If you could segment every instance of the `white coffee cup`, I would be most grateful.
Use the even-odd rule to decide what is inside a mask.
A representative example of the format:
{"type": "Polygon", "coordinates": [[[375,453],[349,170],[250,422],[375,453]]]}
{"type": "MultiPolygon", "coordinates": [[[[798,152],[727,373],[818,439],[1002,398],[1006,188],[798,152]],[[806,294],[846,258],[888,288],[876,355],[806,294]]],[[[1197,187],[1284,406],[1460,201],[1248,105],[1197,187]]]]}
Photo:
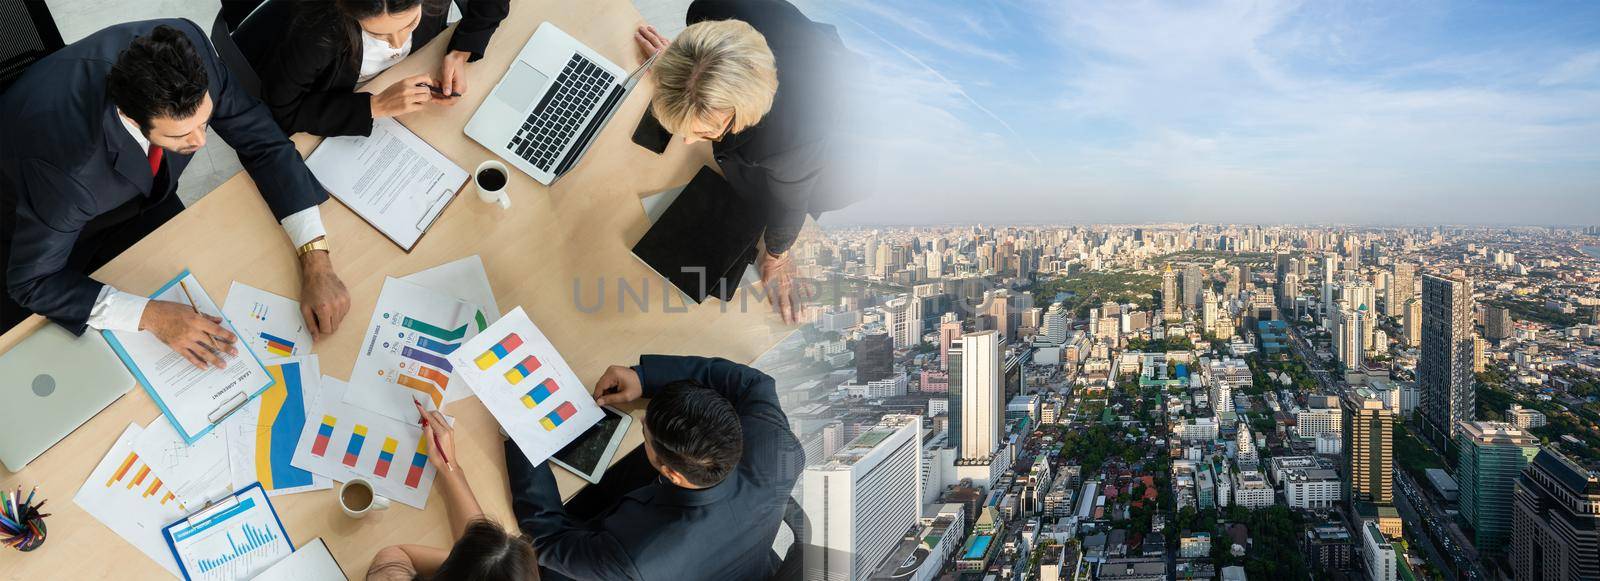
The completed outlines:
{"type": "Polygon", "coordinates": [[[509,209],[511,201],[506,189],[509,185],[509,172],[506,166],[499,161],[487,160],[480,164],[473,173],[473,182],[481,201],[498,204],[502,209],[509,209]],[[498,188],[493,189],[485,187],[479,180],[479,176],[486,170],[497,170],[505,178],[505,182],[498,188]]]}
{"type": "Polygon", "coordinates": [[[380,511],[389,507],[390,500],[377,494],[369,481],[362,478],[353,478],[340,485],[338,496],[338,501],[345,514],[352,518],[359,519],[371,512],[380,511]],[[359,495],[359,489],[364,489],[371,500],[365,506],[359,507],[351,506],[347,501],[347,491],[359,495]]]}

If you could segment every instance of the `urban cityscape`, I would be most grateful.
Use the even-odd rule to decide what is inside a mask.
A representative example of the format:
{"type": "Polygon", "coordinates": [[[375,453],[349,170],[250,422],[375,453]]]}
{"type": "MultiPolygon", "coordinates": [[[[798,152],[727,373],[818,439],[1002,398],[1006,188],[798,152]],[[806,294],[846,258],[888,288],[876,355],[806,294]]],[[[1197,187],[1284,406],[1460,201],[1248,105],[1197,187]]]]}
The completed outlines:
{"type": "Polygon", "coordinates": [[[775,377],[791,427],[806,447],[807,465],[793,495],[806,520],[794,533],[806,548],[806,579],[1139,580],[1188,579],[1600,579],[1600,227],[1395,227],[1150,224],[1146,225],[823,227],[795,246],[799,273],[816,291],[803,328],[758,360],[757,367],[775,377]]]}

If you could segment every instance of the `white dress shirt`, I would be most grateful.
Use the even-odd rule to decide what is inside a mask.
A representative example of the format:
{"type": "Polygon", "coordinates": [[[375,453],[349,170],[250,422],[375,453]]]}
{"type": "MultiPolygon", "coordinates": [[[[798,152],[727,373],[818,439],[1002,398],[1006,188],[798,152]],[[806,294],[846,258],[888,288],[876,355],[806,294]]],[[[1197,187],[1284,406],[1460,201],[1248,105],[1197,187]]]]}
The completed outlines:
{"type": "MultiPolygon", "coordinates": [[[[95,329],[104,330],[137,331],[142,318],[142,314],[149,299],[143,296],[121,291],[108,284],[103,286],[92,308],[87,324],[95,329]]],[[[291,241],[296,248],[326,234],[318,207],[314,206],[289,215],[280,222],[285,229],[291,241]]],[[[119,117],[126,129],[143,151],[148,152],[151,145],[138,126],[119,113],[119,117]]]]}
{"type": "Polygon", "coordinates": [[[413,38],[409,35],[399,48],[391,47],[388,41],[380,39],[369,34],[362,30],[362,60],[358,75],[358,83],[364,83],[403,60],[411,51],[413,38]]]}

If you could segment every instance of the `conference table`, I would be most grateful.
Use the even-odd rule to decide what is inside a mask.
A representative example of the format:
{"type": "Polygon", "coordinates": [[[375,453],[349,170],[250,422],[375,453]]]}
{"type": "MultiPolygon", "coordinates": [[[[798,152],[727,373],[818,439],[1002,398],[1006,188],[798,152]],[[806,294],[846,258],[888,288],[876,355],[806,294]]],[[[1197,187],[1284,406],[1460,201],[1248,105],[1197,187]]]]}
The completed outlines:
{"type": "MultiPolygon", "coordinates": [[[[632,143],[631,134],[652,93],[648,81],[632,93],[577,167],[549,188],[514,170],[508,186],[513,205],[507,210],[479,201],[470,182],[408,254],[334,199],[321,205],[335,268],[351,293],[351,309],[337,332],[313,346],[324,375],[347,379],[384,280],[476,254],[481,257],[501,310],[523,307],[588,386],[611,364],[633,365],[645,353],[693,354],[751,362],[790,331],[767,306],[745,291],[728,302],[687,303],[629,250],[649,227],[640,198],[687,183],[701,166],[713,166],[709,144],[686,145],[677,140],[660,156],[632,143]]],[[[129,292],[149,293],[187,267],[220,305],[234,280],[294,299],[299,296],[299,272],[294,250],[247,174],[242,171],[92,276],[129,292]]],[[[129,381],[131,391],[19,472],[0,474],[0,488],[39,486],[41,497],[49,498],[48,539],[37,551],[24,554],[0,547],[0,579],[167,578],[163,569],[73,503],[72,497],[129,423],[167,422],[146,392],[129,381]]],[[[468,65],[469,92],[452,106],[433,106],[398,120],[468,172],[495,155],[462,133],[466,122],[541,22],[549,21],[627,69],[642,61],[631,35],[644,20],[628,0],[516,0],[481,61],[468,65]]],[[[273,497],[273,502],[294,543],[322,537],[350,579],[362,579],[373,555],[383,546],[404,543],[449,547],[451,540],[444,504],[436,488],[423,511],[400,504],[357,521],[340,512],[333,489],[273,497]]],[[[475,397],[445,407],[455,421],[457,463],[489,518],[514,528],[498,424],[475,397]]],[[[436,71],[448,39],[442,35],[368,84],[376,91],[406,76],[436,71]]],[[[0,353],[49,322],[35,315],[0,338],[0,353]]],[[[636,418],[616,459],[642,443],[642,401],[625,407],[636,418]]],[[[563,498],[570,498],[587,482],[554,466],[563,498]]],[[[321,139],[302,134],[292,137],[303,156],[308,155],[321,139]]]]}

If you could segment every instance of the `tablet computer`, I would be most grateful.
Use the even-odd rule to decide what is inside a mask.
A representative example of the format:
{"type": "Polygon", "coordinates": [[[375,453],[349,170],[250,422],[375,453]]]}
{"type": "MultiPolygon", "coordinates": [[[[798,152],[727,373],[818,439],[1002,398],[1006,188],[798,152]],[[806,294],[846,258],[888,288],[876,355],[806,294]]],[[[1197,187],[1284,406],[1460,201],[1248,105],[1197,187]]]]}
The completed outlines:
{"type": "Polygon", "coordinates": [[[573,441],[552,456],[551,460],[587,481],[591,483],[598,483],[612,460],[633,420],[631,416],[607,406],[601,406],[605,414],[602,419],[573,441]]]}

